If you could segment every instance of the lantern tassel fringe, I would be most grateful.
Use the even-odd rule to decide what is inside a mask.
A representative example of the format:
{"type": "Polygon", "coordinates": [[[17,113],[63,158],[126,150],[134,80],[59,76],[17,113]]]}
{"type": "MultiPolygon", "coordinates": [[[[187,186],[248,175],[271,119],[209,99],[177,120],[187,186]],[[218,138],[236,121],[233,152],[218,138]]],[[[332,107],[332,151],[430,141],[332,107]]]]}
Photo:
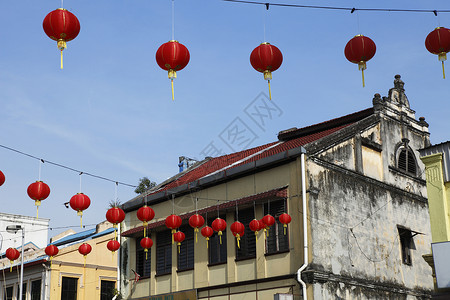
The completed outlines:
{"type": "Polygon", "coordinates": [[[269,99],[271,100],[272,99],[271,96],[271,91],[270,80],[268,80],[269,95],[269,99]]]}
{"type": "Polygon", "coordinates": [[[445,74],[444,61],[442,61],[442,67],[443,75],[443,79],[447,78],[445,76],[445,74]]]}

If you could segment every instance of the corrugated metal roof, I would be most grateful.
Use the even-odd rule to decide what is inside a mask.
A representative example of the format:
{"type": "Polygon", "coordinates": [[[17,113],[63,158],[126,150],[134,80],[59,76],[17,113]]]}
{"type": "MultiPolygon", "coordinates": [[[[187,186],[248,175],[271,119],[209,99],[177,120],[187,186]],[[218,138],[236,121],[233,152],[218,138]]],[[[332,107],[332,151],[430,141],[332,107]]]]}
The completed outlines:
{"type": "Polygon", "coordinates": [[[95,228],[88,230],[73,234],[65,237],[52,243],[53,245],[58,246],[74,242],[82,240],[87,238],[95,234],[96,230],[96,228],[95,228]]]}
{"type": "Polygon", "coordinates": [[[428,156],[434,154],[442,153],[443,155],[443,160],[442,165],[443,163],[444,181],[449,183],[450,179],[450,141],[448,141],[435,145],[433,145],[429,147],[419,150],[422,157],[424,156],[428,156]]]}

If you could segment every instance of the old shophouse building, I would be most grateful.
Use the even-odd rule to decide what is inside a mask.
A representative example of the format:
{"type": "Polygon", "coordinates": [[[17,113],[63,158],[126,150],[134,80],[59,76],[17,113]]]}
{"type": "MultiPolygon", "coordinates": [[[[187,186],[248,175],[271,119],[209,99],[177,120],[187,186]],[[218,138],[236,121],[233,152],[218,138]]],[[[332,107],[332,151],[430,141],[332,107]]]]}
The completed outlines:
{"type": "Polygon", "coordinates": [[[428,253],[431,240],[424,169],[417,150],[429,145],[428,125],[423,118],[417,120],[406,96],[402,79],[397,75],[387,97],[375,95],[372,106],[364,110],[318,124],[298,129],[294,128],[280,132],[277,141],[251,149],[218,157],[205,159],[154,188],[145,195],[141,195],[123,204],[127,216],[122,229],[121,272],[121,293],[125,299],[147,299],[168,294],[175,299],[273,299],[282,293],[288,299],[420,299],[429,297],[433,285],[431,270],[421,256],[428,253]],[[201,235],[197,237],[188,223],[189,217],[197,211],[206,219],[208,226],[218,216],[226,220],[228,226],[221,238],[215,233],[207,243],[201,235]],[[142,222],[137,219],[136,211],[146,203],[154,209],[156,216],[149,224],[147,233],[154,243],[147,256],[139,244],[144,234],[142,222]],[[173,212],[183,219],[180,229],[186,236],[179,249],[172,242],[171,233],[164,224],[164,219],[173,212]],[[252,219],[260,219],[269,212],[278,220],[268,231],[267,237],[262,233],[255,235],[247,226],[252,219]],[[239,247],[229,227],[236,219],[245,224],[246,230],[239,247]],[[293,217],[286,232],[277,217],[285,211],[293,217]]]}

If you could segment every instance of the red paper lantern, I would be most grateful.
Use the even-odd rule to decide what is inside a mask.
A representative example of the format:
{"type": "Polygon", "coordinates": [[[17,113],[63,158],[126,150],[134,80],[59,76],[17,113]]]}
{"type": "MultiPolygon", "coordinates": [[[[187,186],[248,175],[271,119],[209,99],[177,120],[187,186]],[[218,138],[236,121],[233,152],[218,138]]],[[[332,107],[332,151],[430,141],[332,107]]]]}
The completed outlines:
{"type": "Polygon", "coordinates": [[[148,249],[149,249],[153,246],[153,242],[151,238],[147,237],[144,237],[140,242],[141,247],[145,249],[144,250],[146,255],[146,261],[147,259],[148,249]]]}
{"type": "Polygon", "coordinates": [[[82,193],[77,193],[77,194],[73,196],[70,200],[70,205],[73,210],[77,211],[77,215],[81,216],[80,217],[80,225],[82,228],[82,220],[83,210],[86,210],[90,205],[90,198],[86,195],[82,193]]]}
{"type": "Polygon", "coordinates": [[[4,184],[5,180],[5,176],[3,172],[1,170],[0,173],[0,186],[4,184]]]}
{"type": "Polygon", "coordinates": [[[235,221],[235,222],[231,224],[230,229],[233,235],[236,237],[238,248],[240,248],[240,238],[244,235],[245,231],[245,227],[241,222],[237,221],[235,221]]]}
{"type": "Polygon", "coordinates": [[[284,230],[284,235],[286,235],[286,230],[287,226],[291,221],[292,220],[290,215],[286,213],[284,213],[279,216],[279,221],[283,224],[284,230]]]}
{"type": "Polygon", "coordinates": [[[212,228],[208,226],[206,226],[201,229],[201,233],[206,239],[207,243],[207,247],[208,249],[208,244],[209,238],[213,235],[213,231],[214,232],[212,228]]]}
{"type": "Polygon", "coordinates": [[[106,214],[106,219],[111,223],[112,223],[114,228],[117,228],[117,224],[121,223],[124,219],[125,218],[125,214],[123,210],[121,208],[117,207],[113,207],[109,209],[106,214]]]}
{"type": "Polygon", "coordinates": [[[182,219],[178,216],[173,214],[171,215],[169,215],[165,220],[165,224],[170,230],[171,228],[172,238],[172,244],[174,241],[174,236],[173,236],[178,228],[180,227],[182,223],[182,219]]]}
{"type": "Polygon", "coordinates": [[[178,253],[180,253],[180,248],[181,242],[183,242],[185,238],[185,234],[183,232],[179,231],[175,233],[174,233],[173,237],[175,242],[177,243],[178,247],[178,253]]]}
{"type": "Polygon", "coordinates": [[[198,228],[203,226],[205,222],[204,218],[201,215],[197,214],[193,214],[189,219],[189,225],[194,228],[195,235],[196,239],[196,244],[197,242],[197,234],[199,230],[200,229],[198,228]]]}
{"type": "Polygon", "coordinates": [[[430,53],[438,55],[438,59],[442,62],[443,78],[445,79],[444,61],[448,58],[446,54],[450,51],[450,30],[444,27],[437,27],[436,29],[429,33],[425,41],[425,45],[427,49],[430,53]]]}
{"type": "Polygon", "coordinates": [[[20,252],[17,249],[13,248],[8,248],[6,251],[6,256],[10,261],[11,265],[10,270],[11,273],[12,271],[12,265],[16,259],[17,260],[20,256],[20,252]]]}
{"type": "Polygon", "coordinates": [[[221,237],[223,233],[222,233],[226,228],[227,225],[225,220],[224,220],[220,218],[216,218],[212,223],[212,227],[214,231],[218,232],[219,237],[220,241],[220,245],[222,242],[221,237]]]}
{"type": "Polygon", "coordinates": [[[361,35],[357,35],[348,42],[345,47],[344,53],[346,57],[350,62],[358,64],[358,68],[362,71],[362,77],[363,87],[365,86],[364,75],[364,71],[367,67],[366,66],[366,62],[370,60],[374,56],[376,52],[376,46],[374,42],[368,37],[361,35]]]}
{"type": "Polygon", "coordinates": [[[159,67],[163,69],[168,71],[168,76],[171,81],[172,91],[172,100],[174,100],[173,78],[176,78],[176,71],[181,70],[186,67],[189,62],[190,58],[190,54],[187,48],[182,44],[174,40],[168,42],[161,45],[158,49],[156,53],[156,60],[159,67]]]}
{"type": "Polygon", "coordinates": [[[264,75],[264,79],[268,81],[269,91],[269,98],[271,99],[270,81],[272,78],[272,72],[278,69],[282,65],[283,57],[281,51],[275,46],[265,42],[260,45],[253,50],[250,56],[250,61],[253,68],[259,72],[262,72],[264,75]]]}
{"type": "Polygon", "coordinates": [[[52,265],[52,261],[53,257],[57,255],[59,251],[59,249],[54,245],[49,245],[45,248],[45,252],[47,256],[48,255],[50,259],[50,268],[52,265]]]}
{"type": "Polygon", "coordinates": [[[37,219],[38,217],[38,209],[40,205],[42,200],[44,200],[48,197],[50,193],[50,189],[48,185],[41,181],[37,181],[31,184],[30,184],[27,190],[28,195],[31,199],[35,200],[35,204],[37,208],[37,219]]]}
{"type": "Polygon", "coordinates": [[[272,215],[268,214],[262,218],[262,222],[264,223],[264,231],[266,234],[267,237],[269,235],[268,231],[269,227],[270,227],[275,224],[275,219],[272,215]]]}
{"type": "Polygon", "coordinates": [[[83,255],[84,259],[84,267],[86,264],[86,256],[92,251],[92,247],[88,244],[86,243],[82,243],[84,244],[80,245],[78,249],[79,253],[83,255]]]}
{"type": "Polygon", "coordinates": [[[80,30],[80,25],[79,21],[75,15],[63,8],[60,8],[48,13],[43,22],[43,28],[46,34],[53,40],[57,41],[57,46],[61,53],[61,69],[63,69],[63,51],[67,46],[66,42],[74,39],[79,34],[80,30]]]}
{"type": "Polygon", "coordinates": [[[146,235],[146,228],[149,222],[154,218],[155,214],[154,210],[146,205],[144,205],[144,206],[138,209],[137,214],[138,219],[143,222],[144,232],[144,238],[146,235]]]}
{"type": "Polygon", "coordinates": [[[113,239],[114,240],[110,240],[107,244],[108,251],[109,250],[113,252],[111,253],[113,253],[118,250],[120,249],[120,244],[117,240],[113,239]]]}
{"type": "Polygon", "coordinates": [[[260,221],[256,219],[253,219],[249,224],[249,226],[250,230],[254,231],[256,240],[257,242],[257,238],[258,232],[262,229],[261,226],[260,221]]]}

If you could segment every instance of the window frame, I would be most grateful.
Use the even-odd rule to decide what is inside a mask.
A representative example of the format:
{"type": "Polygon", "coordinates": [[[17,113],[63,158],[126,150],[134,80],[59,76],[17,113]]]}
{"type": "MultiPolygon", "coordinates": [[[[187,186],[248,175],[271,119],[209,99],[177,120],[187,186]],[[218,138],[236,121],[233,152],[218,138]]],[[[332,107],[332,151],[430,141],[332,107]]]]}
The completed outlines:
{"type": "Polygon", "coordinates": [[[116,288],[116,281],[110,280],[103,280],[103,278],[100,282],[100,300],[109,300],[113,298],[110,296],[114,296],[114,291],[116,288]],[[105,287],[105,289],[103,283],[107,284],[111,284],[112,282],[113,288],[108,291],[108,287],[105,287]]]}
{"type": "Polygon", "coordinates": [[[400,246],[401,258],[403,264],[410,266],[412,266],[412,251],[410,251],[414,249],[414,244],[412,232],[410,229],[401,226],[397,226],[399,237],[400,246]]]}
{"type": "MultiPolygon", "coordinates": [[[[208,250],[208,266],[214,266],[227,263],[227,227],[222,233],[222,244],[220,244],[220,238],[216,232],[210,237],[208,243],[209,243],[208,250]],[[217,259],[214,261],[212,261],[212,254],[211,254],[214,249],[216,250],[216,254],[217,259]]],[[[218,217],[212,217],[214,218],[209,218],[206,225],[211,224],[218,217]]],[[[225,220],[227,215],[223,214],[219,217],[225,220]]]]}
{"type": "Polygon", "coordinates": [[[39,279],[31,280],[30,298],[31,300],[39,300],[41,299],[42,291],[42,281],[40,277],[39,279]],[[40,293],[36,294],[36,290],[32,289],[35,287],[38,286],[39,289],[38,292],[40,293]],[[35,296],[39,297],[36,299],[35,296]],[[39,283],[38,285],[36,283],[38,282],[39,283]]]}
{"type": "MultiPolygon", "coordinates": [[[[290,252],[290,245],[289,230],[286,231],[286,234],[284,234],[284,229],[283,225],[279,220],[279,216],[283,213],[287,212],[287,198],[278,200],[270,201],[270,212],[269,209],[269,203],[265,203],[263,211],[265,216],[269,212],[275,219],[275,224],[268,229],[268,236],[265,237],[265,256],[275,255],[277,254],[290,252]],[[271,249],[271,241],[275,235],[275,250],[271,249]]],[[[264,231],[263,234],[267,234],[264,231]]]]}
{"type": "Polygon", "coordinates": [[[235,261],[238,261],[250,259],[256,259],[256,237],[253,231],[249,227],[249,223],[255,218],[255,214],[254,207],[250,207],[243,209],[239,210],[238,213],[239,220],[235,219],[235,221],[240,221],[244,224],[245,228],[244,234],[240,241],[240,248],[238,248],[236,237],[234,237],[235,243],[235,261]]]}
{"type": "Polygon", "coordinates": [[[156,233],[156,272],[155,276],[160,276],[170,274],[172,273],[172,235],[171,230],[164,230],[156,233]],[[162,253],[164,256],[164,268],[160,269],[159,263],[160,263],[162,253]]]}
{"type": "Polygon", "coordinates": [[[194,269],[195,261],[195,256],[194,243],[195,245],[194,236],[194,230],[190,225],[185,225],[180,227],[180,231],[182,231],[185,235],[185,239],[179,247],[180,251],[177,250],[177,272],[192,270],[194,269]],[[180,264],[185,260],[186,265],[180,267],[180,264]],[[186,254],[183,252],[187,252],[186,254]],[[182,258],[185,257],[185,259],[182,258]]]}
{"type": "MultiPolygon", "coordinates": [[[[66,276],[62,276],[61,281],[61,300],[72,300],[69,298],[63,298],[64,288],[64,284],[65,280],[74,280],[75,282],[75,298],[72,298],[76,300],[78,296],[78,284],[79,278],[75,277],[66,276]]],[[[70,291],[65,291],[68,292],[72,292],[70,291]]]]}
{"type": "Polygon", "coordinates": [[[147,260],[145,257],[145,251],[140,244],[140,240],[143,238],[137,238],[136,241],[136,255],[135,259],[136,267],[136,272],[140,275],[142,279],[149,278],[151,277],[151,249],[152,248],[148,249],[147,256],[147,260]]]}
{"type": "Polygon", "coordinates": [[[418,167],[416,157],[413,151],[413,150],[408,147],[404,146],[400,146],[397,150],[396,161],[396,168],[402,172],[412,176],[417,176],[417,171],[418,167]],[[404,155],[404,158],[401,157],[404,155]],[[412,172],[411,168],[413,168],[412,172]]]}

